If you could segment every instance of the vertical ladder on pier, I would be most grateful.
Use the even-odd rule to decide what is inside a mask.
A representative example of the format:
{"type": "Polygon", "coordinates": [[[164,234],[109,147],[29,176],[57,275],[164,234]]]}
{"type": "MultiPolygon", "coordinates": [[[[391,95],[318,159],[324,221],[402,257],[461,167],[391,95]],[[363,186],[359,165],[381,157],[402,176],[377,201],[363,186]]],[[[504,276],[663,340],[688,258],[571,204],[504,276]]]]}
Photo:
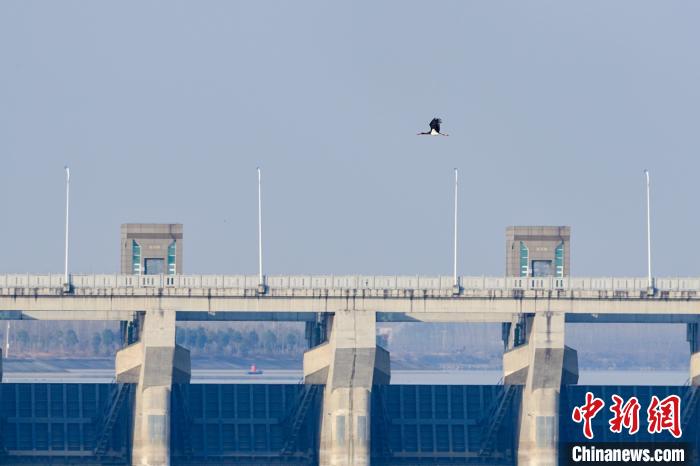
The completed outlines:
{"type": "Polygon", "coordinates": [[[379,445],[379,453],[383,456],[388,457],[392,455],[391,438],[391,419],[389,416],[387,408],[386,399],[387,394],[384,386],[378,386],[372,391],[376,390],[376,395],[373,393],[377,403],[376,408],[378,408],[376,414],[378,418],[377,426],[380,426],[377,438],[379,439],[379,442],[373,442],[371,446],[379,445]]]}
{"type": "Polygon", "coordinates": [[[282,455],[290,455],[294,453],[297,446],[298,436],[302,426],[307,416],[309,410],[313,404],[319,392],[323,389],[323,385],[304,385],[295,409],[285,423],[289,425],[288,433],[286,437],[282,451],[282,455]]]}
{"type": "Polygon", "coordinates": [[[173,384],[173,391],[175,396],[175,400],[179,409],[179,413],[178,418],[180,427],[178,439],[185,456],[190,457],[193,455],[193,451],[191,439],[192,435],[192,419],[190,415],[189,410],[186,393],[182,384],[173,384]]]}
{"type": "Polygon", "coordinates": [[[96,438],[95,453],[98,457],[104,455],[107,449],[114,425],[118,418],[121,411],[121,407],[131,392],[132,385],[124,383],[116,384],[116,389],[112,391],[112,394],[105,414],[104,414],[102,427],[96,438]]]}
{"type": "Polygon", "coordinates": [[[514,397],[521,390],[521,386],[517,385],[503,385],[503,390],[493,405],[493,407],[489,412],[489,416],[483,421],[488,421],[489,423],[482,441],[482,445],[478,456],[485,457],[491,455],[495,447],[497,436],[503,421],[508,412],[514,397]]]}
{"type": "Polygon", "coordinates": [[[1,457],[7,454],[7,448],[5,447],[5,443],[3,427],[4,422],[0,422],[0,457],[1,457]]]}
{"type": "MultiPolygon", "coordinates": [[[[4,427],[5,422],[0,421],[0,457],[1,457],[6,454],[7,454],[7,450],[5,446],[4,431],[3,429],[4,427]]],[[[0,406],[2,406],[2,386],[0,385],[0,406]]],[[[1,375],[0,377],[0,382],[1,384],[1,375]]],[[[1,353],[0,357],[2,357],[1,353]]]]}
{"type": "Polygon", "coordinates": [[[683,406],[681,416],[681,425],[683,432],[687,429],[695,415],[698,402],[700,398],[700,387],[690,385],[681,405],[683,406]]]}

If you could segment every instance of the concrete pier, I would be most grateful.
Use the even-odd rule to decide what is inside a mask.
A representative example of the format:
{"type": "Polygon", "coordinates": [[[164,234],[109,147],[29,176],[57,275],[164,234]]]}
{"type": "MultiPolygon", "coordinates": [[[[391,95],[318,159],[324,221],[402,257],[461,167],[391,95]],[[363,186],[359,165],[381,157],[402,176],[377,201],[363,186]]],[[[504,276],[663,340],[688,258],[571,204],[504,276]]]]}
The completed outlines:
{"type": "Polygon", "coordinates": [[[305,384],[325,384],[320,415],[319,464],[323,466],[361,466],[370,464],[371,391],[374,384],[388,384],[390,377],[390,360],[388,351],[376,345],[376,312],[341,311],[329,318],[330,333],[328,341],[305,353],[304,358],[305,384]]]}
{"type": "Polygon", "coordinates": [[[544,313],[527,317],[522,327],[527,335],[526,343],[509,351],[504,354],[504,383],[511,384],[524,385],[519,415],[517,465],[522,466],[554,466],[558,464],[559,420],[560,385],[575,384],[578,380],[578,368],[576,351],[564,345],[565,324],[564,313],[544,313]]]}
{"type": "Polygon", "coordinates": [[[145,313],[141,327],[139,341],[118,352],[116,358],[116,377],[118,383],[137,383],[134,404],[132,450],[131,458],[133,465],[151,466],[170,466],[170,404],[172,383],[188,383],[190,378],[190,355],[188,350],[175,344],[175,312],[171,310],[150,310],[145,313]]]}

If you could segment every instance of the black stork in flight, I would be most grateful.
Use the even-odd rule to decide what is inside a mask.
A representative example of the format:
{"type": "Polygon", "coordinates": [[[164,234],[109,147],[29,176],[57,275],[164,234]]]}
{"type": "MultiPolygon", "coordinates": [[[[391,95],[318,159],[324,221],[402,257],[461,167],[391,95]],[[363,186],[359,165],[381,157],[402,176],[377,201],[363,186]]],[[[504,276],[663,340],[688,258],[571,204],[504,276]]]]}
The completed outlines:
{"type": "Polygon", "coordinates": [[[449,136],[448,134],[440,132],[440,126],[443,121],[439,118],[434,118],[429,122],[430,131],[417,133],[418,135],[445,136],[449,136]]]}

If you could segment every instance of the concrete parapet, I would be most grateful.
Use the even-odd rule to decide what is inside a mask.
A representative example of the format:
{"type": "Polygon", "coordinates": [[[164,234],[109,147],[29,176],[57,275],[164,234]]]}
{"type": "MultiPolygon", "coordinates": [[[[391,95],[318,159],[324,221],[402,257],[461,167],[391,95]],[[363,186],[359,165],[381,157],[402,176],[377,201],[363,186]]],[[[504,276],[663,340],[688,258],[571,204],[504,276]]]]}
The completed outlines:
{"type": "Polygon", "coordinates": [[[116,359],[116,378],[119,383],[138,383],[135,395],[133,421],[132,464],[147,466],[166,466],[170,464],[170,396],[172,383],[188,383],[190,379],[190,355],[188,350],[175,344],[175,311],[150,310],[145,313],[140,341],[118,352],[116,359]]]}
{"type": "Polygon", "coordinates": [[[304,356],[304,366],[305,384],[325,384],[322,409],[320,415],[320,443],[319,462],[321,466],[370,465],[371,392],[373,384],[388,384],[390,379],[390,360],[388,351],[376,345],[376,313],[364,311],[344,311],[336,313],[331,322],[330,338],[327,342],[307,352],[304,356]]]}
{"type": "MultiPolygon", "coordinates": [[[[504,353],[503,359],[504,377],[504,384],[509,385],[526,385],[528,372],[532,357],[530,345],[526,344],[510,350],[504,353]]],[[[564,345],[563,351],[561,381],[561,385],[575,385],[578,381],[578,365],[577,350],[564,345]]],[[[553,357],[556,364],[560,356],[561,349],[552,349],[549,353],[541,351],[538,353],[540,357],[551,358],[553,357]]]]}
{"type": "Polygon", "coordinates": [[[149,371],[145,374],[145,382],[150,385],[158,384],[158,382],[171,377],[173,383],[189,383],[191,371],[190,353],[188,349],[178,345],[173,348],[144,348],[143,342],[138,342],[127,347],[117,353],[116,358],[116,383],[138,383],[141,379],[141,371],[144,361],[151,360],[157,369],[149,371]],[[163,361],[171,361],[171,369],[167,369],[167,365],[159,364],[163,361]]]}
{"type": "Polygon", "coordinates": [[[525,385],[527,379],[528,369],[530,362],[529,346],[525,345],[510,350],[504,353],[503,359],[504,381],[504,385],[525,385]]]}
{"type": "Polygon", "coordinates": [[[330,363],[333,357],[334,345],[326,342],[304,353],[303,360],[303,367],[305,384],[321,385],[325,385],[327,381],[330,363]]]}

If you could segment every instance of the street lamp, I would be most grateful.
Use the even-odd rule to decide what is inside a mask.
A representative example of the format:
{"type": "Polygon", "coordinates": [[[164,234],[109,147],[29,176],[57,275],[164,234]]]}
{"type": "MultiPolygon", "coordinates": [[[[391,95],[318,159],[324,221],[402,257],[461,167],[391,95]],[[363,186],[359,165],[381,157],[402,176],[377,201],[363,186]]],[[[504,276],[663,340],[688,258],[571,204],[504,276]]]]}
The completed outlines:
{"type": "Polygon", "coordinates": [[[64,263],[64,277],[63,286],[64,292],[70,292],[71,288],[70,279],[68,269],[69,240],[69,204],[70,196],[69,198],[70,184],[70,170],[68,166],[65,166],[65,188],[66,192],[65,211],[65,240],[64,263]]]}
{"type": "Polygon", "coordinates": [[[453,246],[453,294],[460,294],[460,286],[457,274],[457,264],[458,242],[458,169],[454,167],[454,217],[453,246]]]}
{"type": "Polygon", "coordinates": [[[646,168],[644,171],[646,188],[646,212],[647,234],[647,293],[652,296],[655,292],[654,281],[652,277],[651,252],[651,229],[650,206],[650,176],[649,172],[646,168]]]}
{"type": "Polygon", "coordinates": [[[263,273],[262,250],[262,206],[261,183],[261,170],[259,166],[257,169],[258,181],[258,264],[259,268],[258,273],[258,293],[263,294],[266,292],[266,287],[263,273]]]}

